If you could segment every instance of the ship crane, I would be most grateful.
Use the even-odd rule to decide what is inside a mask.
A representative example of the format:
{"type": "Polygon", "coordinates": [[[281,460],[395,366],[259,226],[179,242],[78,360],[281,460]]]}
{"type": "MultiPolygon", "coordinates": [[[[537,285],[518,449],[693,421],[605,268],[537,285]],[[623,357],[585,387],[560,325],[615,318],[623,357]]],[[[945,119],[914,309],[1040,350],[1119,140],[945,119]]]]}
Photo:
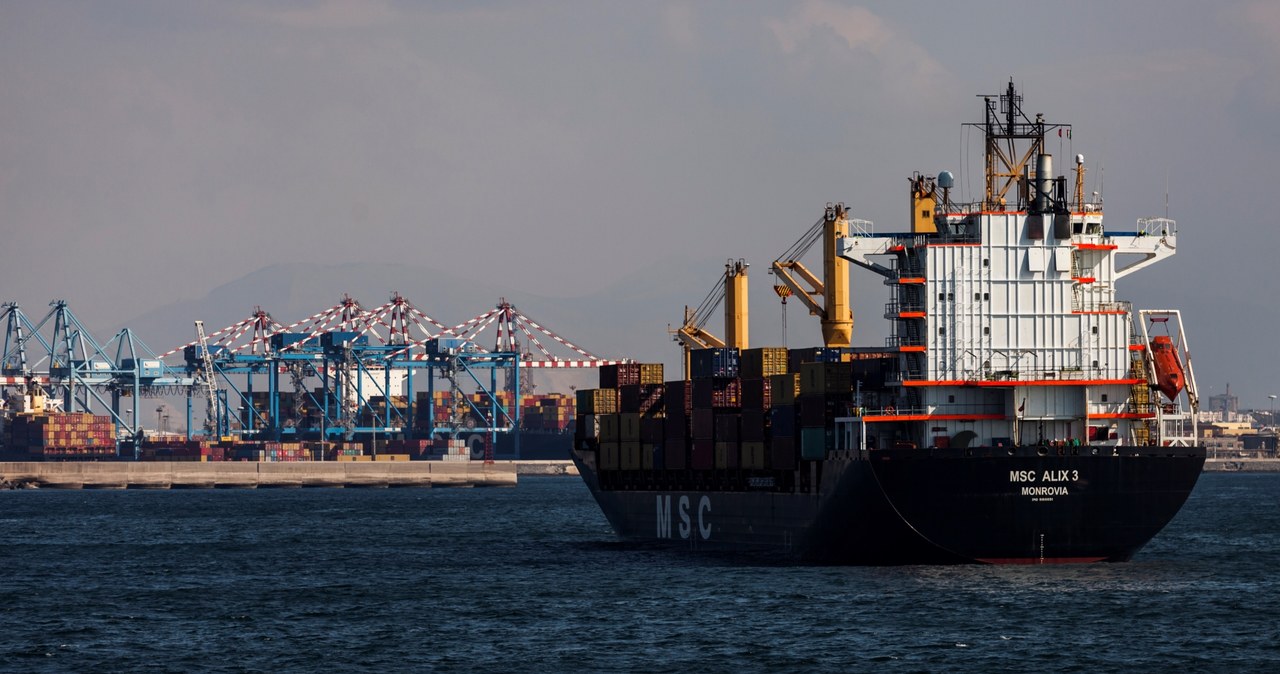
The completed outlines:
{"type": "Polygon", "coordinates": [[[749,343],[748,298],[748,263],[741,259],[727,261],[723,274],[696,309],[684,308],[684,320],[679,328],[668,328],[674,340],[682,345],[685,377],[690,375],[690,351],[694,349],[719,348],[729,347],[739,349],[746,349],[749,343]],[[714,311],[723,302],[725,307],[725,339],[721,339],[706,329],[705,325],[714,311]]]}
{"type": "Polygon", "coordinates": [[[822,217],[798,240],[772,263],[770,272],[782,282],[775,290],[785,301],[786,295],[779,289],[784,287],[803,302],[811,314],[820,317],[824,344],[830,348],[851,346],[853,318],[849,303],[849,263],[837,254],[837,242],[842,238],[850,235],[850,222],[845,205],[841,203],[828,203],[822,217]],[[822,241],[823,261],[823,278],[819,278],[801,262],[802,258],[818,241],[822,241]]]}

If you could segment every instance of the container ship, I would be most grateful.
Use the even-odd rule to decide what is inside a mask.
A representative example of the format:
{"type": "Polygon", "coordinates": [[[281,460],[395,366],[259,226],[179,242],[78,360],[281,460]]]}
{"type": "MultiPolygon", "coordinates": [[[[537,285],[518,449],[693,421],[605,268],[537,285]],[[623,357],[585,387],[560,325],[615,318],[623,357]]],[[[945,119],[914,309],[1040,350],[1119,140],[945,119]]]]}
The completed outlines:
{"type": "Polygon", "coordinates": [[[1055,176],[1046,136],[1070,137],[1070,126],[1023,114],[1020,95],[1011,83],[1000,95],[984,96],[984,120],[972,125],[985,137],[984,192],[980,202],[954,203],[951,173],[909,178],[910,216],[899,230],[877,234],[869,222],[852,219],[843,204],[829,204],[811,231],[824,248],[822,279],[785,255],[773,264],[779,296],[796,295],[822,322],[824,346],[806,349],[747,348],[745,263],[729,263],[723,277],[726,339],[687,352],[685,379],[664,382],[660,367],[631,364],[602,368],[600,388],[578,391],[573,460],[611,525],[621,537],[688,549],[769,555],[808,562],[841,564],[1052,563],[1129,560],[1175,516],[1195,486],[1206,456],[1196,434],[1197,393],[1180,313],[1175,310],[1136,310],[1115,295],[1118,280],[1176,253],[1176,223],[1166,218],[1140,220],[1132,230],[1105,229],[1100,199],[1084,196],[1084,156],[1075,157],[1073,196],[1065,176],[1055,176]],[[890,334],[883,346],[851,347],[853,319],[848,300],[850,263],[881,275],[891,297],[884,310],[890,334]]]}

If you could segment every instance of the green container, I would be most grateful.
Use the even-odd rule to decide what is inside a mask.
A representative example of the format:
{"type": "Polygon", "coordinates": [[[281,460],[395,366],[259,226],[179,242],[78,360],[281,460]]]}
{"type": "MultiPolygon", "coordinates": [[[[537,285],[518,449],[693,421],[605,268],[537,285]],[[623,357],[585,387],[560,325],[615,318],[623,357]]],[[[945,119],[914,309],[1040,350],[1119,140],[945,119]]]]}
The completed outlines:
{"type": "Polygon", "coordinates": [[[832,433],[828,429],[820,427],[806,427],[801,429],[800,435],[801,443],[801,458],[809,460],[821,460],[825,458],[828,450],[832,447],[832,433]]]}

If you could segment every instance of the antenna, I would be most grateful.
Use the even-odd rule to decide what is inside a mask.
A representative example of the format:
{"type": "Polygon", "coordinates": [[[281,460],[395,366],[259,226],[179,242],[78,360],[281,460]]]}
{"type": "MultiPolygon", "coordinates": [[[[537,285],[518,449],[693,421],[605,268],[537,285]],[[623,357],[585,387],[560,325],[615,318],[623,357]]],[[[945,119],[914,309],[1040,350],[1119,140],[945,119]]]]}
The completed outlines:
{"type": "Polygon", "coordinates": [[[1169,170],[1167,166],[1166,169],[1165,209],[1165,218],[1168,219],[1169,217],[1169,170]]]}

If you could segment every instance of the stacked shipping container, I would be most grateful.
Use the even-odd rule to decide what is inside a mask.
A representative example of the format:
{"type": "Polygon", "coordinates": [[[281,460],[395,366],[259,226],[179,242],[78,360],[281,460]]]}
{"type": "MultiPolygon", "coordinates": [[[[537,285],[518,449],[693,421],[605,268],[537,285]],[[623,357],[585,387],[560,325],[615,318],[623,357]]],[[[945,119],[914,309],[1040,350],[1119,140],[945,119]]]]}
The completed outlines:
{"type": "Polygon", "coordinates": [[[24,449],[29,458],[36,460],[89,460],[114,457],[116,453],[114,426],[110,417],[79,413],[64,414],[16,415],[5,428],[4,446],[20,452],[24,449]]]}
{"type": "Polygon", "coordinates": [[[600,388],[578,391],[577,447],[599,451],[598,465],[602,471],[669,470],[796,470],[801,459],[821,460],[832,447],[834,418],[852,415],[857,379],[881,387],[895,354],[820,348],[790,350],[768,347],[744,350],[726,349],[695,350],[690,353],[691,381],[669,381],[660,386],[641,377],[641,365],[633,364],[601,369],[600,388]]]}

